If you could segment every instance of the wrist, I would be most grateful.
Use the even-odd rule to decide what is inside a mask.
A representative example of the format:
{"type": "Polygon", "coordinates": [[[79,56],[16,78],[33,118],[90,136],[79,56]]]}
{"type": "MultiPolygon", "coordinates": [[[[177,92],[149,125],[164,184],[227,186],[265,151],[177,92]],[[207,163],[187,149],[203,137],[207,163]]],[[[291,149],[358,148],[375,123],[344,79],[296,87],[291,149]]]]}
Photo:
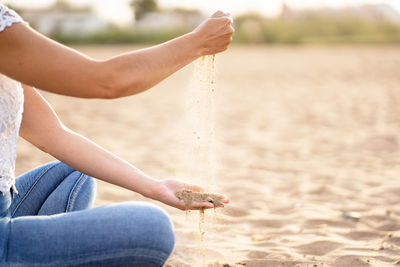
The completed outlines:
{"type": "Polygon", "coordinates": [[[203,56],[205,51],[201,36],[200,36],[199,32],[193,31],[183,36],[187,38],[189,46],[191,47],[191,50],[196,58],[203,56]]]}
{"type": "Polygon", "coordinates": [[[156,199],[157,194],[160,187],[161,181],[150,177],[146,177],[146,184],[144,192],[141,194],[145,197],[152,199],[156,199]]]}

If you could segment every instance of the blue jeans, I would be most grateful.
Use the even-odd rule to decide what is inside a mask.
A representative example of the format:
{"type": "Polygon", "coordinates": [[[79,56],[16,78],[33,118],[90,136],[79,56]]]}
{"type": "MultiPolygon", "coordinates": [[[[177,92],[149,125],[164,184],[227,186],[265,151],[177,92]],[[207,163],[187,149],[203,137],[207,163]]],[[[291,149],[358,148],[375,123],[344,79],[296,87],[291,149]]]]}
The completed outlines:
{"type": "Polygon", "coordinates": [[[143,202],[127,202],[91,208],[95,197],[96,186],[94,179],[73,169],[62,162],[52,162],[24,174],[16,179],[16,186],[19,193],[12,195],[11,191],[4,195],[0,193],[0,266],[14,267],[21,266],[55,266],[59,267],[70,266],[94,266],[98,267],[125,266],[162,266],[168,258],[174,247],[174,238],[173,227],[167,214],[161,209],[154,205],[143,202]]]}

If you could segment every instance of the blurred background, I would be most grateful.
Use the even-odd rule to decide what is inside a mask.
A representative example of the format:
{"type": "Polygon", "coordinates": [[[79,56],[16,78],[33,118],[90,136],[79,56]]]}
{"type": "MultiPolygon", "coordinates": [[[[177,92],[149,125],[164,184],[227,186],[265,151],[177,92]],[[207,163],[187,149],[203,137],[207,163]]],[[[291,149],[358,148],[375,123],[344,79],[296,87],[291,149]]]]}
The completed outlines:
{"type": "MultiPolygon", "coordinates": [[[[204,242],[200,237],[198,212],[185,213],[158,203],[171,215],[176,231],[176,247],[168,266],[238,266],[242,267],[291,266],[374,266],[385,267],[400,262],[400,181],[400,0],[229,0],[133,0],[57,0],[8,0],[7,4],[14,8],[36,29],[46,35],[96,59],[103,59],[165,41],[191,30],[218,9],[232,12],[236,31],[231,49],[216,56],[216,75],[215,92],[205,94],[191,64],[145,93],[113,101],[77,99],[42,92],[66,125],[137,166],[148,174],[162,179],[172,177],[195,183],[229,196],[230,204],[216,212],[207,211],[205,223],[200,228],[205,231],[204,242]],[[207,123],[198,108],[207,104],[207,98],[212,98],[215,108],[215,117],[207,123]],[[211,137],[214,145],[211,150],[213,163],[199,156],[205,141],[211,137]],[[199,130],[201,124],[208,126],[199,130]]],[[[21,139],[19,143],[16,173],[20,174],[53,159],[21,139]]],[[[97,206],[121,201],[146,200],[139,195],[98,180],[97,206]]]]}
{"type": "Polygon", "coordinates": [[[14,8],[39,31],[59,41],[70,44],[139,43],[155,43],[165,41],[192,29],[216,10],[222,9],[231,11],[235,18],[236,31],[235,43],[270,44],[346,43],[400,43],[400,3],[395,0],[378,1],[374,0],[298,1],[291,0],[251,1],[236,0],[232,1],[197,1],[193,0],[183,1],[153,0],[118,0],[114,1],[100,0],[39,0],[34,2],[26,0],[10,0],[6,3],[14,8]]]}

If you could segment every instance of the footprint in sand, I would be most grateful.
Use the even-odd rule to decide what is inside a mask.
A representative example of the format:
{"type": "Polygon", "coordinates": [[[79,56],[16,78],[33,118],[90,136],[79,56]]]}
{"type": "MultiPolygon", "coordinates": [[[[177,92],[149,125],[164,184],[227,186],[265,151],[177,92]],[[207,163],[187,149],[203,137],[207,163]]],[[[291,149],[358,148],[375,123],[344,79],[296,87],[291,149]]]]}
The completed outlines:
{"type": "Polygon", "coordinates": [[[278,266],[285,267],[304,266],[313,266],[313,263],[309,262],[310,263],[304,263],[307,264],[303,266],[304,262],[288,260],[277,260],[257,259],[253,259],[251,260],[247,260],[243,261],[241,266],[256,267],[273,267],[278,266]]]}
{"type": "Polygon", "coordinates": [[[400,230],[400,224],[396,222],[398,221],[392,220],[394,221],[387,222],[382,224],[375,228],[382,231],[396,231],[400,230]]]}
{"type": "Polygon", "coordinates": [[[390,240],[391,242],[397,246],[400,246],[400,237],[392,237],[390,240]]]}
{"type": "Polygon", "coordinates": [[[231,217],[244,217],[249,215],[250,214],[249,211],[243,208],[233,207],[227,207],[225,210],[225,214],[231,217]]]}
{"type": "Polygon", "coordinates": [[[303,227],[304,228],[306,229],[315,228],[319,225],[327,225],[331,227],[346,228],[348,228],[354,225],[354,222],[350,221],[337,220],[319,219],[309,219],[304,222],[303,227]]]}
{"type": "Polygon", "coordinates": [[[248,258],[253,259],[263,259],[267,257],[270,254],[264,251],[252,250],[254,251],[251,251],[247,254],[248,258]]]}
{"type": "Polygon", "coordinates": [[[314,242],[302,245],[296,247],[299,251],[299,252],[303,254],[310,255],[322,256],[342,246],[342,244],[336,242],[328,241],[317,241],[315,242],[314,242]]]}
{"type": "Polygon", "coordinates": [[[344,236],[352,240],[370,240],[379,239],[383,236],[382,235],[376,232],[368,231],[352,231],[350,232],[344,235],[344,236]]]}
{"type": "Polygon", "coordinates": [[[248,220],[248,223],[256,227],[261,227],[266,228],[264,227],[271,228],[280,228],[284,226],[285,225],[283,221],[282,220],[268,219],[256,219],[252,220],[248,220]]]}
{"type": "Polygon", "coordinates": [[[367,262],[366,258],[365,260],[360,257],[361,256],[351,255],[347,255],[339,257],[338,257],[333,264],[333,266],[344,267],[355,267],[355,266],[359,267],[363,267],[372,266],[367,262]]]}

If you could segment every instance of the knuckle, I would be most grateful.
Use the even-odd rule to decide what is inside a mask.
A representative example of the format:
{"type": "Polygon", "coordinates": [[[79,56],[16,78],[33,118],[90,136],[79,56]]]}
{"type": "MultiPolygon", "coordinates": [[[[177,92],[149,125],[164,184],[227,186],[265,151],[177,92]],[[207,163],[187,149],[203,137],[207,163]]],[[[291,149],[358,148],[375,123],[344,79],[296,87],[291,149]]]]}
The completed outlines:
{"type": "Polygon", "coordinates": [[[223,19],[226,24],[230,25],[232,22],[232,20],[228,17],[224,17],[223,19]]]}
{"type": "Polygon", "coordinates": [[[212,18],[217,18],[225,15],[223,11],[219,10],[218,11],[214,13],[211,17],[212,18]]]}

